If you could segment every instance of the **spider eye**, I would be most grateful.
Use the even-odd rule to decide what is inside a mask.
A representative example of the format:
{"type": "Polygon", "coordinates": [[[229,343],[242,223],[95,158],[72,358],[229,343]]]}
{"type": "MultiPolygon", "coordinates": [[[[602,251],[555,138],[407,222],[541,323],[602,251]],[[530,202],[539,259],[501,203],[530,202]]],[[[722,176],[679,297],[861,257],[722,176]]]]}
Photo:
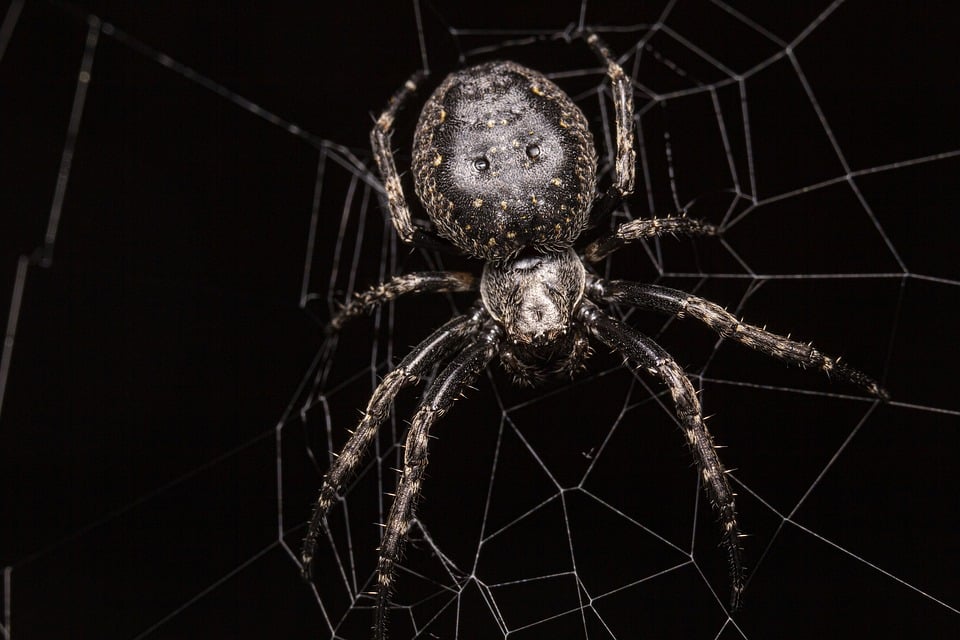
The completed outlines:
{"type": "Polygon", "coordinates": [[[481,172],[489,170],[490,163],[486,157],[479,157],[473,160],[473,165],[476,170],[481,172]]]}
{"type": "Polygon", "coordinates": [[[541,152],[540,146],[536,144],[532,144],[526,147],[526,156],[532,160],[536,159],[540,156],[541,152]]]}

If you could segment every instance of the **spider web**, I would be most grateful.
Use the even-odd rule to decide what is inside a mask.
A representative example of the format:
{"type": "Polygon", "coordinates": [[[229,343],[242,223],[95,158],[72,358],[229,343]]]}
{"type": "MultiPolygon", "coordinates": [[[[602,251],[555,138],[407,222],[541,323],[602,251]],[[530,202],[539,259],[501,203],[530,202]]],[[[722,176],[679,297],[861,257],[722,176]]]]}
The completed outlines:
{"type": "MultiPolygon", "coordinates": [[[[729,344],[692,322],[612,310],[668,348],[695,381],[737,492],[750,580],[742,612],[727,614],[728,576],[717,530],[662,388],[599,348],[584,376],[533,390],[517,388],[494,366],[435,429],[428,478],[395,589],[392,638],[632,638],[637,636],[712,638],[843,636],[883,629],[890,635],[939,636],[960,629],[954,533],[960,517],[952,490],[960,408],[948,380],[954,370],[960,275],[951,254],[960,154],[948,32],[941,18],[853,2],[792,8],[713,2],[617,6],[595,2],[558,3],[553,9],[401,5],[371,17],[339,3],[319,16],[244,17],[240,12],[144,17],[124,7],[11,2],[0,31],[0,126],[27,172],[4,165],[2,192],[19,194],[5,252],[11,302],[0,369],[0,461],[3,471],[3,607],[0,637],[187,637],[212,636],[368,637],[379,528],[388,507],[406,423],[419,392],[403,393],[365,465],[330,516],[330,535],[319,551],[313,592],[297,579],[299,546],[318,483],[380,378],[417,342],[473,298],[459,295],[404,299],[348,326],[337,341],[321,341],[319,328],[339,302],[390,275],[426,268],[478,269],[474,262],[402,247],[378,202],[381,190],[365,147],[368,118],[415,67],[430,67],[434,82],[461,64],[509,58],[549,74],[584,108],[597,138],[603,179],[610,179],[612,113],[603,71],[583,45],[564,41],[569,29],[585,25],[602,33],[635,83],[639,156],[637,192],[611,222],[684,210],[724,227],[722,239],[662,239],[625,248],[600,265],[601,276],[666,284],[714,300],[754,323],[807,340],[883,381],[894,400],[881,406],[856,391],[729,344]],[[242,45],[209,47],[209,34],[242,33],[242,45]]],[[[403,112],[394,144],[405,167],[417,108],[403,112]]]]}

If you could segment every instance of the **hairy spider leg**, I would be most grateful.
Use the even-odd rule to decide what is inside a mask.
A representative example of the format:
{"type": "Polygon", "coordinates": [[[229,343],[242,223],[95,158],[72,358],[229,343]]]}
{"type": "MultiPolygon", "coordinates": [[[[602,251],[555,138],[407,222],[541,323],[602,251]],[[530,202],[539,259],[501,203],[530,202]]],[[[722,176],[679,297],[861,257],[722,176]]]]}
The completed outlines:
{"type": "Polygon", "coordinates": [[[630,327],[606,315],[590,302],[584,302],[578,317],[597,339],[661,380],[669,390],[682,428],[696,460],[704,489],[721,524],[724,545],[727,550],[731,585],[730,610],[739,609],[744,583],[744,570],[741,557],[740,534],[735,507],[735,497],[722,464],[717,454],[713,439],[702,419],[701,407],[694,388],[682,369],[666,351],[651,339],[630,327]]]}
{"type": "Polygon", "coordinates": [[[414,225],[399,176],[390,142],[397,113],[409,100],[427,74],[422,70],[413,74],[406,82],[390,99],[388,105],[378,118],[369,136],[376,164],[384,183],[387,203],[393,225],[398,235],[403,242],[419,247],[445,251],[449,251],[449,245],[433,232],[418,228],[414,225]]]}
{"type": "Polygon", "coordinates": [[[621,224],[615,229],[602,235],[587,246],[584,253],[585,260],[589,262],[597,262],[627,244],[640,239],[656,237],[666,234],[674,235],[703,236],[712,236],[719,235],[719,229],[715,226],[698,219],[690,218],[685,215],[656,218],[642,218],[628,221],[621,224]]]}
{"type": "Polygon", "coordinates": [[[377,574],[374,636],[375,640],[384,640],[386,631],[386,610],[393,578],[421,489],[421,482],[427,465],[429,432],[432,426],[448,411],[452,404],[485,368],[496,353],[503,332],[493,321],[488,321],[475,341],[459,353],[444,369],[427,389],[419,407],[411,422],[405,441],[403,468],[399,478],[395,497],[387,518],[379,551],[377,574]]]}
{"type": "MultiPolygon", "coordinates": [[[[594,206],[592,217],[595,224],[604,219],[634,191],[636,156],[634,146],[634,109],[632,84],[606,44],[596,34],[590,33],[586,38],[587,43],[607,69],[615,113],[617,153],[615,163],[615,173],[613,181],[605,193],[600,196],[594,206]]],[[[588,245],[585,256],[587,261],[596,262],[629,242],[642,238],[653,237],[663,234],[706,235],[715,235],[719,232],[714,226],[682,215],[648,219],[639,219],[625,222],[588,245]]]]}
{"type": "Polygon", "coordinates": [[[644,284],[627,281],[604,281],[600,279],[593,279],[586,285],[591,299],[630,304],[643,308],[677,315],[678,317],[689,316],[701,322],[718,334],[750,348],[789,363],[797,364],[803,368],[819,369],[829,376],[857,385],[883,401],[889,398],[888,392],[866,374],[820,352],[810,343],[801,343],[743,322],[715,303],[685,292],[656,285],[644,284]]]}
{"type": "Polygon", "coordinates": [[[595,33],[587,33],[585,40],[600,62],[605,65],[615,112],[616,145],[617,149],[614,166],[614,175],[612,183],[594,204],[592,215],[594,223],[603,219],[619,206],[626,197],[634,192],[636,153],[634,147],[634,109],[632,84],[608,47],[595,33]]]}
{"type": "Polygon", "coordinates": [[[389,280],[376,285],[366,291],[357,294],[333,316],[327,326],[327,333],[336,332],[351,319],[368,313],[381,304],[391,301],[402,295],[413,293],[436,293],[478,291],[478,282],[476,277],[466,272],[441,272],[415,272],[394,277],[389,280]]]}
{"type": "Polygon", "coordinates": [[[387,374],[373,393],[362,418],[358,426],[333,462],[323,479],[321,490],[311,518],[301,551],[301,571],[306,579],[310,579],[312,561],[316,550],[318,537],[325,527],[325,519],[339,492],[353,475],[379,428],[390,412],[393,400],[400,390],[419,381],[422,376],[460,347],[470,333],[477,328],[478,312],[470,316],[464,315],[451,319],[412,350],[393,371],[387,374]]]}

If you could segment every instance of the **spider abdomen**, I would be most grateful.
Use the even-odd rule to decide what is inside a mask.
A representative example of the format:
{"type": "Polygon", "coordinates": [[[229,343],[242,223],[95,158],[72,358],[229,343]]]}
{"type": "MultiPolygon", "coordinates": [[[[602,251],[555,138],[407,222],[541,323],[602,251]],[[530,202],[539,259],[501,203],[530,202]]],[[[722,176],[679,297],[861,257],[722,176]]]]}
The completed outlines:
{"type": "Polygon", "coordinates": [[[545,251],[562,251],[572,245],[587,223],[596,185],[596,154],[587,121],[581,110],[561,89],[542,74],[512,62],[490,62],[448,75],[423,107],[414,138],[413,170],[416,190],[438,232],[468,254],[478,258],[498,260],[514,256],[528,246],[545,251]]]}

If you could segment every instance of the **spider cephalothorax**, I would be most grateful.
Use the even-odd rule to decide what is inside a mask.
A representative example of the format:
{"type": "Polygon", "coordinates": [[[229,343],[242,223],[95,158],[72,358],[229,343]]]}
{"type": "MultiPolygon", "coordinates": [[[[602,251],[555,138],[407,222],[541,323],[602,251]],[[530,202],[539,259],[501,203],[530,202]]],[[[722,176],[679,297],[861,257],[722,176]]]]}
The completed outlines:
{"type": "Polygon", "coordinates": [[[412,166],[417,193],[439,233],[469,255],[487,260],[508,258],[527,246],[542,250],[561,250],[571,246],[586,224],[596,185],[596,153],[585,115],[560,88],[541,74],[511,62],[492,62],[464,69],[447,77],[426,103],[416,128],[412,166]]]}
{"type": "Polygon", "coordinates": [[[586,271],[582,262],[572,248],[562,252],[527,255],[511,260],[486,263],[479,286],[484,309],[504,328],[505,340],[499,352],[500,362],[518,384],[533,386],[549,374],[578,372],[590,351],[586,335],[578,324],[572,322],[573,316],[580,306],[586,285],[586,271]]]}
{"type": "Polygon", "coordinates": [[[407,433],[396,494],[384,528],[377,568],[374,637],[385,636],[386,610],[394,573],[418,497],[426,465],[430,429],[460,394],[496,356],[516,382],[533,385],[551,373],[575,374],[589,355],[592,337],[665,385],[676,408],[676,418],[698,466],[704,488],[720,524],[729,564],[732,610],[739,606],[744,580],[734,494],[702,415],[696,390],[677,362],[653,340],[602,310],[613,303],[695,319],[724,337],[790,363],[813,368],[860,386],[879,399],[887,395],[875,381],[812,347],[743,323],[717,305],[702,298],[657,285],[602,279],[591,272],[589,265],[634,240],[668,234],[715,235],[717,228],[684,215],[630,220],[578,250],[574,246],[584,228],[609,214],[634,189],[633,104],[631,83],[606,46],[593,34],[581,34],[605,67],[614,104],[617,148],[611,184],[596,194],[596,154],[584,115],[563,91],[539,73],[507,61],[474,66],[448,76],[425,104],[415,133],[413,167],[416,190],[434,225],[434,231],[413,223],[390,146],[395,116],[415,91],[422,74],[415,74],[393,98],[370,134],[374,155],[383,182],[391,219],[403,242],[434,248],[448,240],[466,255],[486,260],[480,279],[468,272],[421,272],[398,276],[359,295],[331,318],[327,331],[337,332],[347,321],[401,295],[426,292],[480,292],[472,312],[454,317],[415,347],[375,389],[359,425],[325,475],[300,558],[308,576],[327,513],[360,462],[399,391],[444,365],[426,390],[407,433]]]}

